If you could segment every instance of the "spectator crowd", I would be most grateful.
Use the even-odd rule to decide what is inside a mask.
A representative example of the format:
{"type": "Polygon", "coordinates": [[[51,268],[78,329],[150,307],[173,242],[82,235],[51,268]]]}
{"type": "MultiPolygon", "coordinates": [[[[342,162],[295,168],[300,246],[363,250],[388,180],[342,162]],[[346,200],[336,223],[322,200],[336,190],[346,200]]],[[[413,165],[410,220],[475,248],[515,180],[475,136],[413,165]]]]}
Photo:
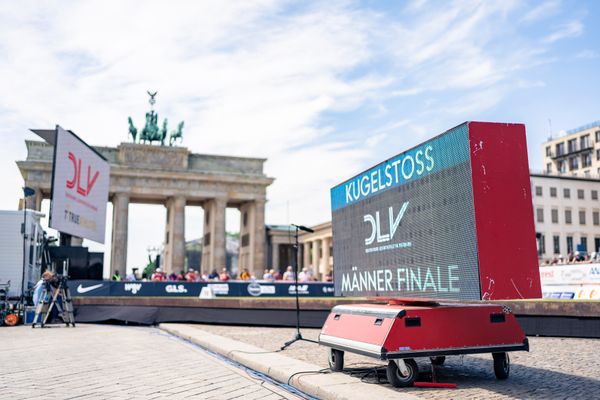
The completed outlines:
{"type": "Polygon", "coordinates": [[[542,266],[557,265],[574,264],[595,263],[600,262],[600,252],[593,252],[589,254],[585,252],[574,251],[576,252],[571,252],[564,256],[560,254],[556,256],[551,260],[546,260],[542,266]]]}
{"type": "MultiPolygon", "coordinates": [[[[265,269],[262,277],[252,275],[248,269],[244,268],[237,274],[232,275],[226,268],[222,268],[221,273],[214,269],[209,273],[195,270],[189,267],[188,271],[182,271],[178,274],[174,273],[166,274],[161,268],[157,268],[149,275],[145,272],[138,276],[138,269],[134,268],[124,279],[117,270],[111,279],[115,281],[175,281],[198,282],[217,281],[226,282],[232,280],[239,280],[244,281],[257,280],[274,282],[275,281],[296,281],[295,273],[292,266],[288,266],[283,274],[279,270],[271,269],[265,269]]],[[[298,282],[309,282],[318,281],[318,280],[311,267],[304,267],[298,275],[298,282]]],[[[324,276],[324,281],[330,282],[334,279],[331,271],[324,276]]]]}

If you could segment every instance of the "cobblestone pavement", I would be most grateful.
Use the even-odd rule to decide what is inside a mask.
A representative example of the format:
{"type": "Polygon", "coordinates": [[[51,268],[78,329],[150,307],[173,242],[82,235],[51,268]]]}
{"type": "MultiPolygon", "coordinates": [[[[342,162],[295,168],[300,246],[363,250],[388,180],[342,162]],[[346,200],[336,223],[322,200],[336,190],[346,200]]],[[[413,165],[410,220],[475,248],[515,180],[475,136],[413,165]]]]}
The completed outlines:
{"type": "MultiPolygon", "coordinates": [[[[386,383],[384,372],[380,380],[391,390],[399,390],[427,399],[600,399],[600,339],[580,339],[529,337],[531,352],[510,352],[511,368],[509,379],[504,381],[496,380],[493,371],[491,354],[448,357],[444,366],[437,368],[436,373],[439,381],[458,384],[458,389],[409,388],[397,389],[386,383]]],[[[207,325],[190,325],[215,334],[225,336],[260,347],[266,350],[276,350],[286,341],[294,337],[295,329],[289,328],[238,327],[207,325]]],[[[323,367],[327,367],[327,349],[308,342],[297,342],[280,354],[310,362],[323,367]]],[[[345,368],[356,368],[381,366],[386,365],[374,359],[345,353],[345,368]]],[[[429,360],[417,360],[421,371],[420,380],[431,380],[429,360]]],[[[302,329],[302,333],[305,338],[317,340],[319,329],[302,329]]],[[[370,383],[377,383],[376,373],[371,373],[362,379],[370,383]]],[[[357,373],[356,376],[362,376],[367,373],[357,373]]]]}
{"type": "Polygon", "coordinates": [[[187,398],[202,399],[297,399],[298,397],[239,369],[190,344],[154,328],[126,327],[103,325],[80,325],[75,328],[55,327],[44,329],[33,329],[28,326],[0,328],[0,399],[18,400],[23,399],[156,399],[160,398],[179,399],[187,398]]]}

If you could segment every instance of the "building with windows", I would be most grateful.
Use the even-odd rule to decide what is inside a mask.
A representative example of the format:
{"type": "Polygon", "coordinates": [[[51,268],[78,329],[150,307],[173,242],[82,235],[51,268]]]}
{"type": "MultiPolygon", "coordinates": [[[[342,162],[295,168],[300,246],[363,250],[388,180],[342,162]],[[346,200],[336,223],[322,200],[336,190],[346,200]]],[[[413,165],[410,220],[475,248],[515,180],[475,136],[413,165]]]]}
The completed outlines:
{"type": "Polygon", "coordinates": [[[544,173],[576,176],[583,177],[600,177],[600,120],[566,132],[566,135],[552,139],[542,144],[542,153],[544,169],[544,173]]]}
{"type": "Polygon", "coordinates": [[[590,253],[600,251],[600,179],[563,175],[535,174],[531,173],[532,197],[539,257],[541,262],[558,258],[577,251],[590,253]]]}

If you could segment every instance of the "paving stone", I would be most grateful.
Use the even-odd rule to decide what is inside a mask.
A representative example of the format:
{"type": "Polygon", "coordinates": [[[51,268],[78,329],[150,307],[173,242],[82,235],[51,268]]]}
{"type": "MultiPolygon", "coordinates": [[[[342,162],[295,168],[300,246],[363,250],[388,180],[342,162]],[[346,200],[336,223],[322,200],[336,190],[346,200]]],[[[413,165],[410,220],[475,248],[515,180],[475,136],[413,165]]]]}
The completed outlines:
{"type": "Polygon", "coordinates": [[[276,392],[262,381],[198,348],[153,328],[78,324],[77,328],[57,327],[46,329],[36,329],[26,326],[0,328],[0,351],[4,368],[0,369],[0,399],[72,399],[77,400],[100,399],[164,399],[202,398],[229,399],[249,394],[258,398],[297,399],[297,395],[284,391],[276,392]]]}
{"type": "MultiPolygon", "coordinates": [[[[510,376],[506,381],[496,380],[493,371],[492,356],[488,354],[447,357],[445,364],[435,370],[439,381],[457,383],[458,389],[407,388],[397,389],[386,383],[380,384],[394,391],[410,394],[425,399],[525,399],[600,398],[600,365],[599,359],[600,339],[529,337],[530,352],[510,352],[511,367],[510,376]]],[[[287,328],[245,327],[197,324],[184,324],[190,327],[259,347],[267,351],[277,351],[283,343],[295,336],[295,329],[287,328]]],[[[327,348],[305,341],[299,341],[279,354],[327,368],[327,348]]],[[[382,367],[386,364],[372,358],[345,353],[345,368],[382,367]]],[[[431,369],[427,359],[418,359],[421,380],[430,380],[431,369]]],[[[301,329],[303,337],[312,340],[318,340],[319,329],[301,329]]],[[[362,379],[367,383],[378,383],[375,374],[362,379]]]]}

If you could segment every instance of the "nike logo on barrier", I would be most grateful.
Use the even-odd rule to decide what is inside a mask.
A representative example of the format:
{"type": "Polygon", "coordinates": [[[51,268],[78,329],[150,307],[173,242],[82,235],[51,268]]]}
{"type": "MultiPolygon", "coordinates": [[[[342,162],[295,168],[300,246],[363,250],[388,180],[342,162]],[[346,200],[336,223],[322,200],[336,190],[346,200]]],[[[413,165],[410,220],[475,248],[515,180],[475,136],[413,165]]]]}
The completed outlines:
{"type": "Polygon", "coordinates": [[[85,288],[80,284],[77,288],[77,293],[84,294],[82,293],[86,293],[101,287],[103,286],[103,284],[91,285],[93,286],[85,287],[85,288]]]}

